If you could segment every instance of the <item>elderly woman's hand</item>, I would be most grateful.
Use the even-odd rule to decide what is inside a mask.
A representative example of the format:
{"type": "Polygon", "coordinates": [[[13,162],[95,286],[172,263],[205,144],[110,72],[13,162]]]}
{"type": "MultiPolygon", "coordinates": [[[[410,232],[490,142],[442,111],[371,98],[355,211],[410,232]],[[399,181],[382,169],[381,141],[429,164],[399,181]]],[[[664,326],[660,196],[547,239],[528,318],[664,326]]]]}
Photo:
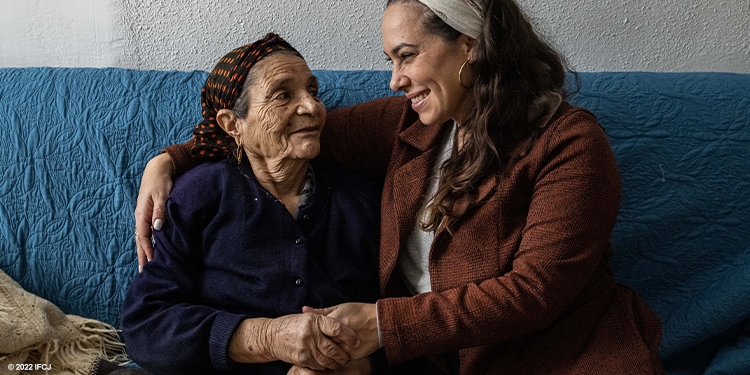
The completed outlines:
{"type": "Polygon", "coordinates": [[[152,158],[147,164],[142,177],[135,213],[135,241],[136,241],[139,270],[153,257],[153,249],[151,241],[152,229],[160,230],[165,216],[165,203],[170,193],[172,186],[172,174],[173,166],[169,155],[165,153],[152,158]]]}
{"type": "Polygon", "coordinates": [[[229,357],[236,362],[255,363],[268,362],[278,360],[319,371],[329,369],[337,369],[348,364],[350,360],[348,352],[353,351],[360,345],[360,341],[355,332],[334,319],[326,316],[314,313],[304,313],[284,316],[273,319],[262,318],[248,319],[242,322],[232,338],[229,350],[229,357]]]}
{"type": "Polygon", "coordinates": [[[295,365],[288,371],[287,375],[368,375],[372,373],[372,369],[368,358],[363,358],[365,359],[353,360],[346,366],[336,370],[331,370],[317,371],[295,365]]]}
{"type": "Polygon", "coordinates": [[[358,303],[344,303],[336,306],[323,309],[316,309],[305,306],[302,312],[309,313],[317,313],[335,319],[355,331],[361,341],[361,345],[352,351],[347,352],[352,359],[360,359],[368,356],[380,348],[377,320],[377,312],[375,304],[358,303]]]}

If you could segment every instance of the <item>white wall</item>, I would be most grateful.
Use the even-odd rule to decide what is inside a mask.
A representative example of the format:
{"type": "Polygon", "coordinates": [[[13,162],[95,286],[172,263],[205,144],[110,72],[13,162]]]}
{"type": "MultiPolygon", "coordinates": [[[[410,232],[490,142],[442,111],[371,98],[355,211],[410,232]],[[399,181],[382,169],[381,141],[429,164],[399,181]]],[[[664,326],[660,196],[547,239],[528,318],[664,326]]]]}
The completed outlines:
{"type": "MultiPolygon", "coordinates": [[[[379,25],[385,0],[233,0],[0,0],[0,67],[25,66],[112,66],[143,69],[210,70],[215,62],[230,49],[257,39],[269,31],[277,32],[299,49],[313,69],[388,69],[381,47],[379,25]]],[[[572,67],[580,71],[721,71],[750,73],[750,0],[630,0],[520,0],[542,33],[567,56],[572,67]]]]}
{"type": "Polygon", "coordinates": [[[98,67],[115,65],[120,51],[118,37],[115,32],[113,8],[109,7],[105,1],[89,0],[0,0],[0,67],[29,66],[94,66],[98,67]]]}

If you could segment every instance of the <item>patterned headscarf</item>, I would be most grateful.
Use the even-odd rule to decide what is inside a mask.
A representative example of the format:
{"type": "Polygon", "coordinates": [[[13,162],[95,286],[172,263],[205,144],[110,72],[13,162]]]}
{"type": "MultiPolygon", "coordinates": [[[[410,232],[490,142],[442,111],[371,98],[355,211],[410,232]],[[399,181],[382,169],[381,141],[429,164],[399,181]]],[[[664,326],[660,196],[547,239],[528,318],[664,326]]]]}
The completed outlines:
{"type": "Polygon", "coordinates": [[[201,100],[203,121],[197,125],[193,131],[195,143],[192,150],[192,154],[205,160],[220,159],[225,157],[236,145],[233,138],[226,133],[216,122],[216,115],[220,109],[231,109],[235,101],[240,95],[249,72],[254,65],[265,56],[278,51],[290,51],[302,57],[294,48],[279,36],[273,33],[269,33],[263,38],[250,44],[234,49],[221,59],[209,75],[201,91],[201,100]]]}

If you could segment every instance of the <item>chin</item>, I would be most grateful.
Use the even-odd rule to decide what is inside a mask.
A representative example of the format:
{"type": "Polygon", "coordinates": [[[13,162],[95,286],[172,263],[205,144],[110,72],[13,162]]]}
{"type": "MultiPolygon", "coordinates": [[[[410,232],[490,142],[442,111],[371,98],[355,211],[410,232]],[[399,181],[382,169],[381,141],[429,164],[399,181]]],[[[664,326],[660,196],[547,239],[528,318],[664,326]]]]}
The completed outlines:
{"type": "Polygon", "coordinates": [[[419,118],[422,123],[426,125],[434,125],[439,124],[444,122],[446,121],[441,121],[437,120],[435,116],[430,115],[426,114],[425,115],[419,114],[419,118]]]}
{"type": "Polygon", "coordinates": [[[297,154],[298,158],[303,159],[311,160],[318,156],[320,152],[320,147],[318,146],[319,147],[304,148],[300,150],[297,154]]]}

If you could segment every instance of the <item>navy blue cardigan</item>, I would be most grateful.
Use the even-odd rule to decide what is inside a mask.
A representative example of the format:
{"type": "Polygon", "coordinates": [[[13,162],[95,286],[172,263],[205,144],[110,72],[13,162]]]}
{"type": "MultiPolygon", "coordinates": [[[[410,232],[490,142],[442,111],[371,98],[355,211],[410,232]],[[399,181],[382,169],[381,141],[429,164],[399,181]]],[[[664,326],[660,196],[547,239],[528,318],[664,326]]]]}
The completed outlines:
{"type": "Polygon", "coordinates": [[[315,160],[311,162],[316,179],[316,189],[311,203],[300,211],[296,220],[279,201],[258,183],[249,164],[237,165],[226,161],[200,164],[177,179],[167,204],[167,219],[162,230],[154,232],[154,257],[134,280],[128,292],[121,311],[121,326],[129,355],[143,368],[158,374],[196,374],[219,373],[248,374],[286,374],[290,365],[278,361],[266,364],[237,364],[228,359],[228,345],[235,330],[243,319],[254,317],[276,317],[300,312],[303,305],[322,307],[349,301],[374,302],[378,296],[378,253],[380,184],[360,177],[342,167],[315,160]]]}

